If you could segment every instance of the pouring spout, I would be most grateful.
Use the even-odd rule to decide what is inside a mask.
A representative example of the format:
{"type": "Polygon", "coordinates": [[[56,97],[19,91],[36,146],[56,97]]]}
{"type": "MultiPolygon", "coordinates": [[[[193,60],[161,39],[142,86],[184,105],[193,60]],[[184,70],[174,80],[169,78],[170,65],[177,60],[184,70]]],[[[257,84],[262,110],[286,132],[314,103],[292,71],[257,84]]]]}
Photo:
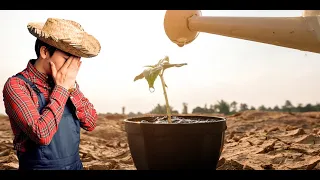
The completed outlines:
{"type": "Polygon", "coordinates": [[[320,53],[320,20],[319,11],[304,11],[303,15],[299,17],[223,17],[201,16],[201,11],[167,11],[165,19],[165,27],[167,35],[171,41],[182,47],[183,45],[191,43],[197,36],[200,32],[213,34],[263,43],[300,50],[309,52],[320,53]],[[185,42],[181,42],[183,38],[185,42]]]}

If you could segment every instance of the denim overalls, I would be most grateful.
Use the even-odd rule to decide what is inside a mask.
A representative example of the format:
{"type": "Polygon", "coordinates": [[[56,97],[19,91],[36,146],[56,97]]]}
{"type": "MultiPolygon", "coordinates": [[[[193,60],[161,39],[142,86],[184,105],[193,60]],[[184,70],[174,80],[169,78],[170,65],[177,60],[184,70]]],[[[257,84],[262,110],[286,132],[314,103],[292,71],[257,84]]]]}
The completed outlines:
{"type": "MultiPolygon", "coordinates": [[[[68,99],[63,113],[62,118],[58,126],[58,129],[49,145],[38,145],[32,141],[28,142],[27,151],[23,153],[17,152],[17,156],[19,160],[19,170],[82,170],[83,166],[79,155],[80,133],[80,123],[74,113],[74,107],[69,99],[68,99]]],[[[46,105],[44,96],[34,84],[20,74],[15,75],[22,79],[30,85],[37,94],[39,103],[39,110],[39,114],[46,105]]]]}

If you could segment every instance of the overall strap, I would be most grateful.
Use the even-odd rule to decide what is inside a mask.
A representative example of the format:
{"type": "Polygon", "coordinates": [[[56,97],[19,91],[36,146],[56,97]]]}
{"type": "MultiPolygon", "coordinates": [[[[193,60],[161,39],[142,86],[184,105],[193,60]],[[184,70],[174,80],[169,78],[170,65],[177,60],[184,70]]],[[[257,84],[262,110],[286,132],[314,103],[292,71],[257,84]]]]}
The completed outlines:
{"type": "Polygon", "coordinates": [[[39,110],[39,114],[45,106],[46,102],[45,104],[45,98],[43,94],[43,92],[42,94],[38,88],[37,88],[35,84],[34,84],[22,75],[22,74],[19,73],[14,76],[12,77],[17,77],[23,80],[30,85],[33,90],[35,91],[38,97],[39,107],[38,112],[39,110]]]}

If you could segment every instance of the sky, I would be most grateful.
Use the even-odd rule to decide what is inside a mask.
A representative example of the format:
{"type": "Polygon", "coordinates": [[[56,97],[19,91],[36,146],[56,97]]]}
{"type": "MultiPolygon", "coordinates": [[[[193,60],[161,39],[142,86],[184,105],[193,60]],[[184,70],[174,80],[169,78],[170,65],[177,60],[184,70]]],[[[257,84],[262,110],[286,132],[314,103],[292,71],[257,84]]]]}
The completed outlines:
{"type": "MultiPolygon", "coordinates": [[[[99,55],[93,58],[82,58],[82,65],[77,78],[81,90],[94,106],[98,113],[122,113],[122,106],[126,106],[126,112],[149,112],[158,104],[165,104],[160,78],[155,81],[155,91],[151,94],[146,80],[133,81],[134,77],[144,70],[143,66],[157,63],[159,59],[169,56],[171,63],[185,63],[189,64],[180,68],[171,68],[166,71],[164,77],[168,86],[167,91],[170,105],[181,113],[183,101],[188,103],[189,113],[194,107],[213,104],[222,99],[228,102],[235,101],[257,107],[262,105],[274,107],[283,105],[286,100],[290,100],[294,105],[320,102],[320,81],[320,55],[315,53],[301,51],[277,46],[201,32],[193,42],[183,47],[179,47],[170,41],[165,33],[163,25],[165,10],[122,11],[118,10],[90,11],[39,11],[22,11],[0,10],[0,17],[0,46],[1,50],[0,57],[1,61],[0,74],[1,98],[3,85],[9,77],[21,71],[26,67],[28,60],[36,58],[34,49],[35,37],[28,32],[27,27],[28,22],[45,22],[47,18],[51,17],[69,19],[80,23],[84,30],[98,39],[101,45],[101,50],[99,55]]],[[[226,11],[218,10],[202,10],[202,16],[248,16],[273,17],[282,16],[293,17],[302,15],[302,10],[286,11],[274,10],[230,10],[226,11]]],[[[3,100],[0,104],[0,113],[5,114],[3,100]]]]}

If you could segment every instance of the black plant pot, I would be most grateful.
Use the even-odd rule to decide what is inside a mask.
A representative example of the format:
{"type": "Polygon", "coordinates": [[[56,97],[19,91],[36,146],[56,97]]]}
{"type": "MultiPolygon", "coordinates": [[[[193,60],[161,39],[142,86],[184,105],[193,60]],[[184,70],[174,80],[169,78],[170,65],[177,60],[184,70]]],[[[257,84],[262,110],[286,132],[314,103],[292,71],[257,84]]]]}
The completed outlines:
{"type": "Polygon", "coordinates": [[[202,122],[190,123],[186,124],[180,123],[168,123],[162,124],[152,122],[156,119],[165,116],[146,116],[144,117],[135,117],[124,120],[125,124],[125,130],[127,134],[128,142],[130,150],[135,166],[139,170],[167,170],[190,169],[208,169],[215,170],[223,148],[225,131],[227,128],[226,123],[226,119],[221,117],[205,116],[174,116],[173,119],[176,117],[185,120],[197,120],[202,122]]]}

